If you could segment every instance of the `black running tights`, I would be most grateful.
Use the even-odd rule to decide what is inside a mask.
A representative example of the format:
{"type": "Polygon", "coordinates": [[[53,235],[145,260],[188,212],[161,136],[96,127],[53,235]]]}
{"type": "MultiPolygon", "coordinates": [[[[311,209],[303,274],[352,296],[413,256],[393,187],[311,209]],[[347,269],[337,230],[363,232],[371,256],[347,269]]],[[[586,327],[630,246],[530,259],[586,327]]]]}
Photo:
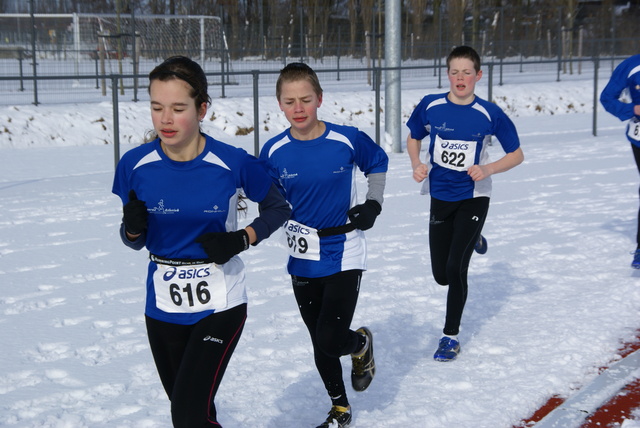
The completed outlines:
{"type": "Polygon", "coordinates": [[[445,324],[443,331],[444,335],[458,335],[463,311],[466,302],[468,289],[467,277],[469,264],[475,245],[478,240],[487,215],[489,204],[489,197],[479,197],[455,202],[449,202],[431,198],[429,234],[429,240],[432,271],[434,278],[439,285],[449,285],[448,291],[445,324]]]}
{"type": "MultiPolygon", "coordinates": [[[[635,160],[639,172],[640,174],[640,147],[637,146],[633,144],[631,146],[632,148],[635,160]]],[[[640,208],[639,208],[637,220],[637,233],[636,237],[637,247],[636,249],[640,249],[640,208]]],[[[639,188],[639,192],[640,194],[640,190],[639,188]]]]}
{"type": "Polygon", "coordinates": [[[172,423],[175,428],[203,428],[220,427],[217,421],[214,399],[229,361],[240,338],[246,318],[247,305],[243,304],[231,309],[210,315],[193,325],[179,325],[160,321],[146,317],[147,330],[151,349],[162,384],[171,402],[172,423]]]}
{"type": "Polygon", "coordinates": [[[342,397],[347,404],[340,357],[356,352],[361,346],[361,335],[349,329],[351,324],[358,298],[360,282],[362,274],[362,270],[351,270],[320,278],[307,278],[292,276],[294,294],[303,320],[310,334],[313,347],[315,364],[330,397],[342,397]]]}

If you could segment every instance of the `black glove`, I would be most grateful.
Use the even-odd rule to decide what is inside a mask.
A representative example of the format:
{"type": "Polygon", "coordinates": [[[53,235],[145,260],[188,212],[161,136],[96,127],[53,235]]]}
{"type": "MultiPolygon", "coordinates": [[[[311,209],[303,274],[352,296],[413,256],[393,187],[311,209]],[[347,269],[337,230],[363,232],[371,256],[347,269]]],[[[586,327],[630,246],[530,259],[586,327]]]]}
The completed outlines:
{"type": "Polygon", "coordinates": [[[376,218],[381,213],[381,205],[376,201],[372,199],[368,199],[363,204],[357,205],[350,209],[347,214],[352,223],[356,228],[364,231],[369,229],[374,225],[376,218]]]}
{"type": "Polygon", "coordinates": [[[123,222],[125,227],[125,231],[132,235],[137,235],[142,233],[147,227],[147,223],[148,213],[145,202],[138,200],[137,196],[134,190],[132,188],[129,193],[129,202],[124,205],[123,210],[123,222]]]}
{"type": "Polygon", "coordinates": [[[195,242],[200,243],[210,259],[215,263],[220,265],[225,263],[230,260],[233,256],[249,248],[249,236],[245,229],[232,232],[220,232],[206,233],[196,238],[195,242]]]}

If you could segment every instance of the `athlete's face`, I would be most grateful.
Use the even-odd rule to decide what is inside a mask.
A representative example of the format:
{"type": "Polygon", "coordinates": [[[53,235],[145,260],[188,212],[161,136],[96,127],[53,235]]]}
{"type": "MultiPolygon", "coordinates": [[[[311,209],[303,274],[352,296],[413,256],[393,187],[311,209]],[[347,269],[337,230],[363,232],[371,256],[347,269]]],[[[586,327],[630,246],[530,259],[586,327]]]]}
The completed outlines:
{"type": "Polygon", "coordinates": [[[201,106],[196,107],[194,100],[190,95],[191,85],[180,79],[172,79],[167,81],[154,80],[150,85],[151,115],[154,128],[163,143],[173,149],[186,149],[194,144],[197,146],[199,139],[199,123],[206,113],[207,106],[205,102],[201,106]]]}
{"type": "Polygon", "coordinates": [[[448,72],[448,76],[450,83],[450,87],[449,100],[457,104],[468,104],[472,102],[474,98],[475,83],[480,80],[482,73],[481,69],[476,73],[473,61],[467,58],[455,58],[450,61],[448,72]]]}
{"type": "Polygon", "coordinates": [[[308,139],[309,136],[313,136],[314,130],[318,127],[319,123],[317,115],[317,110],[320,106],[322,102],[322,96],[315,93],[312,84],[306,80],[297,80],[282,83],[279,105],[289,123],[291,124],[291,132],[294,138],[303,139],[308,139]]]}

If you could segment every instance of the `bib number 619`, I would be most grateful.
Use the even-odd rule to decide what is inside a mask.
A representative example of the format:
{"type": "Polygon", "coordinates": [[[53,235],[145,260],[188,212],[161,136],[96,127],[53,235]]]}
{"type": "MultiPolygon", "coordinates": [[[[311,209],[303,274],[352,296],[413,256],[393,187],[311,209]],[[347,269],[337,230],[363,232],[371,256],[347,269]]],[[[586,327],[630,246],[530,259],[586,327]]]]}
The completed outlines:
{"type": "Polygon", "coordinates": [[[290,256],[301,259],[318,261],[320,258],[320,239],[316,229],[309,227],[290,219],[283,227],[284,233],[284,239],[286,239],[286,245],[290,256]]]}
{"type": "Polygon", "coordinates": [[[286,231],[287,243],[289,248],[291,252],[303,254],[308,251],[308,243],[304,236],[297,236],[286,231]]]}

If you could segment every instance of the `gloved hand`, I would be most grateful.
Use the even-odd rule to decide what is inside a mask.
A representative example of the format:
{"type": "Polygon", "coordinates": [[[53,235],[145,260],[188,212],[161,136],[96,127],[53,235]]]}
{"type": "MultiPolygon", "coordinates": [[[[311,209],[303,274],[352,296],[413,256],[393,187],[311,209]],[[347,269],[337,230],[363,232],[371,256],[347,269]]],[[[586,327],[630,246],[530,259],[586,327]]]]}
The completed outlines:
{"type": "Polygon", "coordinates": [[[369,229],[374,225],[376,218],[381,213],[381,205],[376,201],[372,199],[367,199],[363,204],[357,205],[350,209],[347,214],[352,223],[356,228],[364,231],[369,229]]]}
{"type": "Polygon", "coordinates": [[[249,236],[245,229],[241,229],[233,232],[216,232],[206,233],[196,238],[195,242],[200,243],[210,259],[215,263],[220,265],[225,263],[230,260],[233,256],[249,248],[249,236]]]}
{"type": "Polygon", "coordinates": [[[125,227],[125,231],[132,235],[137,235],[143,233],[147,226],[148,211],[145,202],[138,200],[137,196],[134,190],[132,188],[129,193],[129,202],[124,205],[123,210],[123,222],[125,227]]]}

